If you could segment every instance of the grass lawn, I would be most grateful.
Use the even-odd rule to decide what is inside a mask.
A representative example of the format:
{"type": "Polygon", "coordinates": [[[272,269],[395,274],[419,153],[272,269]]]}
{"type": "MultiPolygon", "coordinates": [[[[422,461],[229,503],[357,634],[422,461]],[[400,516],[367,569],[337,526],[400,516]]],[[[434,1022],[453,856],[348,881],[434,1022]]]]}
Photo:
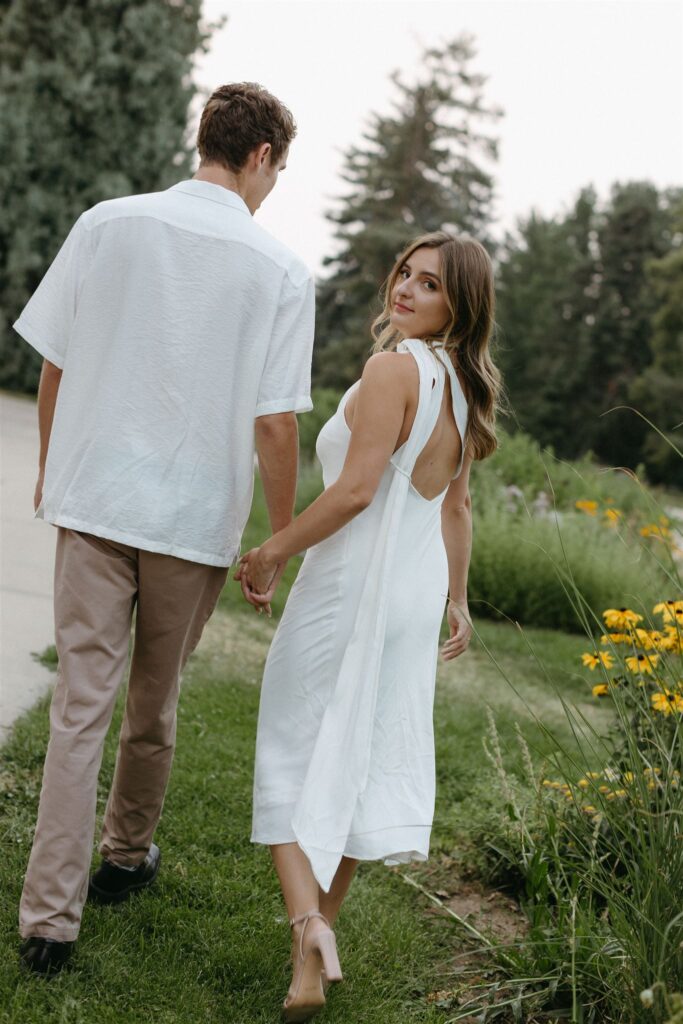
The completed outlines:
{"type": "MultiPolygon", "coordinates": [[[[238,584],[230,584],[186,673],[179,714],[177,755],[164,812],[156,837],[163,852],[162,870],[153,890],[118,908],[87,908],[73,969],[48,982],[25,975],[16,964],[16,912],[34,822],[47,729],[47,701],[19,720],[0,762],[0,820],[4,854],[0,867],[0,1020],[25,1024],[53,1021],[63,1024],[122,1024],[211,1021],[250,1024],[277,1020],[288,982],[288,927],[267,851],[249,844],[252,761],[261,668],[275,624],[233,604],[238,584]]],[[[501,803],[482,746],[488,704],[494,709],[503,741],[514,753],[515,721],[534,743],[539,734],[527,711],[482,647],[484,643],[513,678],[516,687],[547,725],[567,735],[557,691],[584,705],[595,721],[607,721],[608,712],[592,700],[586,681],[574,672],[583,640],[550,631],[532,630],[525,634],[550,670],[548,679],[514,626],[480,621],[480,638],[464,656],[439,668],[436,715],[439,788],[434,833],[434,861],[467,859],[468,834],[473,824],[494,811],[501,803]]],[[[323,1020],[340,1024],[407,1024],[411,1022],[445,1022],[452,1014],[428,999],[430,992],[448,987],[454,959],[467,943],[457,924],[432,909],[424,896],[404,882],[400,870],[365,864],[358,875],[337,929],[345,982],[332,992],[323,1020]]],[[[101,777],[101,814],[112,773],[119,711],[108,741],[101,777]]],[[[407,873],[428,885],[430,867],[414,867],[407,873]]]]}

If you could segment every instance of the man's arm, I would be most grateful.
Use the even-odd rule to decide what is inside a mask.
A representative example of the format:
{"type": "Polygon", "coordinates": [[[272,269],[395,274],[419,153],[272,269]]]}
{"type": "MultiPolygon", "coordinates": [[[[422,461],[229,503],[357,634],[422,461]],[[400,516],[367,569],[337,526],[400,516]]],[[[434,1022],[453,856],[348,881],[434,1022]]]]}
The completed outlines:
{"type": "Polygon", "coordinates": [[[258,417],[255,421],[255,443],[266,504],[273,534],[282,529],[290,523],[293,516],[296,492],[298,465],[298,427],[295,413],[288,412],[258,417]]]}
{"type": "Polygon", "coordinates": [[[42,495],[45,467],[58,392],[62,375],[62,370],[44,358],[40,379],[38,394],[38,413],[40,444],[39,461],[39,474],[34,496],[34,512],[38,507],[42,499],[42,495]]]}

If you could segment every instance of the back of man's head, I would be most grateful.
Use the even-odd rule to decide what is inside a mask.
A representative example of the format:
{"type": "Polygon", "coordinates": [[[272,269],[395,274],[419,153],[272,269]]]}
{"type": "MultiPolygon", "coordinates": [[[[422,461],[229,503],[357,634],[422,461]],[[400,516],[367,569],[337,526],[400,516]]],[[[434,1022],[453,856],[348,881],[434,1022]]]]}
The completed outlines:
{"type": "Polygon", "coordinates": [[[288,108],[258,83],[243,82],[224,85],[216,89],[208,100],[201,117],[197,139],[197,145],[202,164],[218,164],[236,173],[243,168],[250,153],[264,143],[271,145],[270,158],[271,164],[279,160],[295,136],[297,129],[292,115],[288,108]]]}

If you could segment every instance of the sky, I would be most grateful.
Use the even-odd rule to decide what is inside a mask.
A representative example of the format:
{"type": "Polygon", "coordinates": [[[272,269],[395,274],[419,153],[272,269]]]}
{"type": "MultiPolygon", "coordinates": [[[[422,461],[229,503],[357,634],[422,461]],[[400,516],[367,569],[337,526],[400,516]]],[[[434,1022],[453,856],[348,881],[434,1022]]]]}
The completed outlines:
{"type": "Polygon", "coordinates": [[[214,31],[209,52],[197,61],[195,80],[206,91],[230,81],[259,81],[291,108],[299,127],[286,167],[276,188],[255,216],[262,225],[292,249],[319,275],[323,257],[336,251],[332,225],[324,217],[348,187],[340,179],[345,149],[360,142],[371,112],[387,113],[396,94],[388,75],[397,68],[408,83],[418,74],[422,50],[466,32],[475,36],[477,55],[472,68],[488,77],[484,99],[505,111],[495,128],[500,141],[500,156],[495,169],[497,237],[534,209],[549,217],[569,207],[581,187],[592,184],[604,199],[614,181],[647,179],[662,187],[683,184],[683,5],[676,0],[482,0],[466,2],[419,0],[204,0],[203,18],[210,23],[227,16],[225,27],[214,31]]]}

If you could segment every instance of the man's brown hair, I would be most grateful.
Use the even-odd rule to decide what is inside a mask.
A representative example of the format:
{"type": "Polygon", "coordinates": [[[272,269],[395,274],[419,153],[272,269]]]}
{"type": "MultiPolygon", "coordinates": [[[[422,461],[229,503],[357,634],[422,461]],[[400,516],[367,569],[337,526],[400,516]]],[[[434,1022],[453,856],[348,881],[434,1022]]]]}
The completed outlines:
{"type": "Polygon", "coordinates": [[[258,83],[242,82],[220,86],[213,92],[202,113],[197,138],[197,145],[202,163],[217,163],[236,173],[243,168],[250,153],[264,143],[269,143],[272,147],[270,157],[271,163],[279,160],[296,134],[296,125],[289,109],[258,83]]]}

